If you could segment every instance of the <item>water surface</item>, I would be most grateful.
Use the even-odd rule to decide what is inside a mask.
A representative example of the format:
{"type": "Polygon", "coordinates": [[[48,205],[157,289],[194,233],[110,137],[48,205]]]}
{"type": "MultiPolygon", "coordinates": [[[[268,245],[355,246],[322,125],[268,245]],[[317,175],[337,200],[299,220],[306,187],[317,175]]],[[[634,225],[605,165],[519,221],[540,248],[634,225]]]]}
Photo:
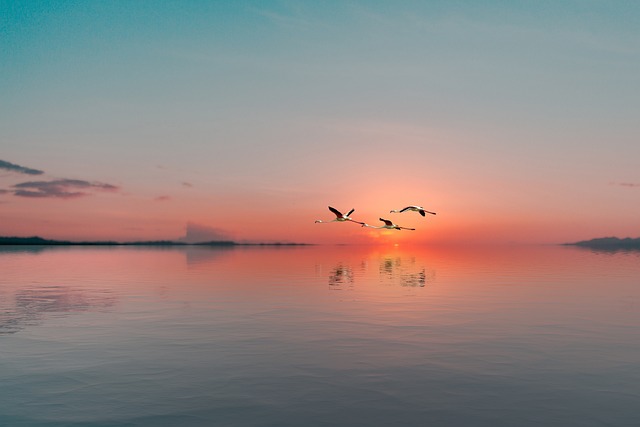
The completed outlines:
{"type": "Polygon", "coordinates": [[[126,247],[4,247],[0,252],[0,425],[23,426],[412,426],[640,426],[640,257],[637,252],[600,253],[573,247],[431,248],[319,246],[315,247],[148,248],[126,247]]]}

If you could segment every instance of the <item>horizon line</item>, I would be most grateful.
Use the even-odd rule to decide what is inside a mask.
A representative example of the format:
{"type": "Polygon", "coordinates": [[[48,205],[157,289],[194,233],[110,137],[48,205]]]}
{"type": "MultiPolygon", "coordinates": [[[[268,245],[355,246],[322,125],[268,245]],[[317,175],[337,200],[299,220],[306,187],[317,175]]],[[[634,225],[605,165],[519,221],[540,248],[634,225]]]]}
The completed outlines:
{"type": "Polygon", "coordinates": [[[271,242],[254,242],[248,241],[240,242],[232,240],[212,240],[189,242],[167,239],[126,241],[106,240],[70,240],[48,239],[36,235],[28,237],[10,236],[0,236],[0,245],[11,246],[9,245],[60,246],[68,245],[73,246],[178,246],[297,246],[378,246],[382,245],[405,246],[417,245],[422,246],[477,246],[481,245],[502,246],[545,246],[549,245],[582,246],[605,246],[620,244],[625,246],[630,243],[640,244],[640,238],[625,237],[621,238],[611,236],[594,238],[572,242],[541,243],[527,242],[435,242],[428,243],[418,242],[388,243],[384,244],[375,242],[363,243],[320,243],[275,241],[271,242]]]}

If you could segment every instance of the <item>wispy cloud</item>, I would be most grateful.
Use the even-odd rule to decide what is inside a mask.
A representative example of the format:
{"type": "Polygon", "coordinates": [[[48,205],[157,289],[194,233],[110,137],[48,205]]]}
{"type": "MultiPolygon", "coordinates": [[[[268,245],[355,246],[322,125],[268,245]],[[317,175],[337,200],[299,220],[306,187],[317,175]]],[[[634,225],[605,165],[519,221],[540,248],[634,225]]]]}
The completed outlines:
{"type": "Polygon", "coordinates": [[[95,191],[99,191],[114,192],[119,190],[119,187],[109,184],[98,182],[91,182],[82,180],[68,179],[59,179],[61,180],[43,181],[32,181],[17,184],[13,186],[14,190],[13,194],[20,197],[41,198],[56,198],[69,199],[81,197],[89,195],[95,191]]]}
{"type": "Polygon", "coordinates": [[[623,187],[632,187],[630,188],[636,187],[640,187],[640,183],[622,182],[614,182],[609,184],[623,187]]]}
{"type": "Polygon", "coordinates": [[[163,201],[167,201],[171,199],[171,197],[166,195],[162,195],[154,198],[154,201],[158,201],[162,202],[163,201]]]}
{"type": "Polygon", "coordinates": [[[191,188],[192,186],[193,188],[193,184],[192,184],[188,182],[182,182],[182,186],[191,188]]]}
{"type": "Polygon", "coordinates": [[[311,28],[312,22],[303,17],[303,11],[298,7],[286,11],[278,12],[271,10],[262,9],[254,7],[250,7],[249,10],[265,18],[278,25],[289,28],[304,29],[311,28]]]}
{"type": "Polygon", "coordinates": [[[18,165],[2,160],[0,160],[0,169],[3,169],[15,172],[31,175],[40,175],[44,173],[43,171],[22,166],[18,165]]]}

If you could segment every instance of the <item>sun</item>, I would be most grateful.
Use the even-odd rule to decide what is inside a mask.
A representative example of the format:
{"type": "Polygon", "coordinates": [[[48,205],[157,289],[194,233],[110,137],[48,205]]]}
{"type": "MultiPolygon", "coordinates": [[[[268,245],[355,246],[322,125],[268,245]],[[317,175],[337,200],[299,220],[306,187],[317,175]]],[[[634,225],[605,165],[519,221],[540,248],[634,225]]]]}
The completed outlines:
{"type": "Polygon", "coordinates": [[[381,229],[371,229],[366,232],[367,236],[371,243],[385,245],[394,245],[396,246],[404,240],[406,240],[407,235],[403,237],[400,233],[403,232],[397,230],[381,229]]]}

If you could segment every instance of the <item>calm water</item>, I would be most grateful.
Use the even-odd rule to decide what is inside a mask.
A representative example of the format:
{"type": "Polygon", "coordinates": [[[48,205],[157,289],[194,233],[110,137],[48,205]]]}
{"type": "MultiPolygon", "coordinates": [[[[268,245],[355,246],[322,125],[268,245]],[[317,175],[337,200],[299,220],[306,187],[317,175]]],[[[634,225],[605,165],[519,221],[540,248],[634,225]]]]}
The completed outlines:
{"type": "Polygon", "coordinates": [[[443,249],[348,247],[162,248],[0,248],[0,425],[15,426],[492,426],[639,426],[640,420],[640,253],[599,253],[567,247],[443,249]]]}

